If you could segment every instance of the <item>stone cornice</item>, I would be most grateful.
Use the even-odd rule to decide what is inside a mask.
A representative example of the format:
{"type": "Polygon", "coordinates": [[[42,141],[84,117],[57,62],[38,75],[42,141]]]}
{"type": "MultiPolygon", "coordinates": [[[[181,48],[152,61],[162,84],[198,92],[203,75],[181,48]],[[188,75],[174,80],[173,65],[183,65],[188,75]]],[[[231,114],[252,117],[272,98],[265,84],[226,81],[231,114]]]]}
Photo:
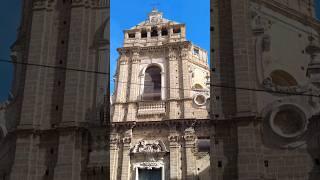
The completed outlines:
{"type": "Polygon", "coordinates": [[[193,124],[195,124],[195,126],[200,125],[206,124],[210,124],[211,119],[166,119],[168,120],[154,121],[136,121],[118,122],[112,122],[113,127],[122,128],[128,128],[148,126],[155,127],[163,126],[182,125],[189,126],[193,124]]]}
{"type": "Polygon", "coordinates": [[[187,126],[194,125],[194,127],[204,126],[205,127],[211,126],[224,124],[226,123],[230,124],[245,123],[249,123],[251,122],[258,123],[262,122],[261,117],[253,116],[247,116],[243,117],[238,117],[219,119],[193,119],[195,118],[187,119],[166,119],[158,121],[137,121],[117,122],[111,122],[112,126],[115,127],[119,128],[138,127],[159,127],[160,125],[164,125],[169,127],[172,126],[187,126]]]}
{"type": "MultiPolygon", "coordinates": [[[[71,3],[71,7],[84,7],[101,8],[108,8],[109,6],[109,0],[73,0],[71,3]]],[[[36,10],[40,10],[44,9],[53,10],[55,5],[57,2],[57,0],[34,0],[33,5],[33,9],[36,10]]],[[[68,3],[67,1],[66,3],[68,3]]]]}
{"type": "MultiPolygon", "coordinates": [[[[11,134],[15,134],[26,135],[30,134],[37,135],[42,135],[55,133],[62,132],[82,131],[88,131],[88,128],[84,127],[76,126],[70,126],[66,127],[58,127],[50,129],[40,129],[32,128],[20,129],[16,129],[12,131],[8,132],[11,134]]],[[[103,129],[105,129],[105,126],[100,127],[103,129]]]]}
{"type": "Polygon", "coordinates": [[[319,21],[314,18],[300,12],[296,10],[290,8],[274,0],[250,0],[253,2],[257,3],[261,3],[267,7],[275,11],[293,19],[305,25],[306,25],[310,26],[314,28],[318,31],[320,31],[320,25],[319,21]]]}
{"type": "Polygon", "coordinates": [[[191,47],[192,43],[189,41],[184,41],[182,42],[174,42],[161,45],[157,46],[137,47],[139,46],[127,47],[122,47],[117,49],[117,51],[121,54],[129,53],[133,51],[137,51],[137,49],[141,51],[139,52],[157,51],[171,49],[171,48],[176,49],[180,49],[180,47],[185,47],[183,48],[190,47],[191,47]]]}

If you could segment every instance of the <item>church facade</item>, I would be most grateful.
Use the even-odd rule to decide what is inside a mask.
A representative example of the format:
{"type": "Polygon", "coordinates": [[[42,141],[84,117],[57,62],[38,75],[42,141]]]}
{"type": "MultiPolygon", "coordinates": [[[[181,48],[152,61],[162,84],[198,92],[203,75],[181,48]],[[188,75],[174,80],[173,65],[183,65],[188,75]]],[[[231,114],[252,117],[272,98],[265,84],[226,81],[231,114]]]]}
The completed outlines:
{"type": "Polygon", "coordinates": [[[186,39],[186,29],[185,24],[178,23],[164,18],[162,13],[155,9],[148,16],[147,20],[142,22],[128,30],[124,30],[124,47],[118,48],[119,56],[115,78],[116,89],[113,98],[111,118],[112,124],[110,147],[110,179],[114,180],[121,179],[125,180],[134,179],[152,179],[156,180],[173,179],[194,179],[198,177],[209,179],[209,152],[210,146],[208,122],[208,114],[210,93],[208,84],[209,80],[209,72],[207,52],[186,39]]]}

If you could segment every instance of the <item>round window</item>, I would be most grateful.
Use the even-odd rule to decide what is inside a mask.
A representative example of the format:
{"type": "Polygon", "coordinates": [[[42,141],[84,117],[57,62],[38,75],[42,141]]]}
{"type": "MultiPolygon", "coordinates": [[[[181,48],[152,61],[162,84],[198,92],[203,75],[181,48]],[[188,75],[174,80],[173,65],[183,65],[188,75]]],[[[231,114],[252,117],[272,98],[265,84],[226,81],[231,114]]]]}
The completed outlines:
{"type": "Polygon", "coordinates": [[[278,110],[274,111],[271,115],[271,126],[274,132],[283,137],[292,138],[300,135],[305,131],[307,123],[306,117],[303,111],[302,111],[298,108],[292,105],[282,105],[284,106],[280,106],[278,110]]]}
{"type": "Polygon", "coordinates": [[[206,104],[206,97],[204,95],[200,94],[199,94],[195,96],[194,99],[195,104],[199,105],[197,106],[202,106],[206,104]]]}

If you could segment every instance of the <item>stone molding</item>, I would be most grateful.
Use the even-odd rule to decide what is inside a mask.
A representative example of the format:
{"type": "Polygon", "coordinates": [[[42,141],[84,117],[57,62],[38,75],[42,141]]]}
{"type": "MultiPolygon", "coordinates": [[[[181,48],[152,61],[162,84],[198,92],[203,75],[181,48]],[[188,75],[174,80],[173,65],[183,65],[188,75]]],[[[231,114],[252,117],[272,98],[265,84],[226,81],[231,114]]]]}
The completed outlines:
{"type": "Polygon", "coordinates": [[[138,47],[122,47],[117,49],[117,51],[121,54],[128,53],[134,51],[138,50],[137,49],[141,52],[160,52],[164,50],[171,49],[176,49],[174,48],[179,47],[182,49],[188,47],[188,48],[192,46],[190,45],[193,44],[189,41],[184,41],[182,42],[174,42],[162,45],[156,46],[138,47]],[[182,46],[183,48],[181,48],[182,46]]]}
{"type": "MultiPolygon", "coordinates": [[[[96,8],[105,8],[109,7],[109,0],[72,0],[71,5],[73,7],[82,6],[96,8]]],[[[54,8],[54,6],[57,2],[57,0],[35,0],[33,3],[33,9],[35,10],[46,9],[53,10],[54,8]]]]}
{"type": "Polygon", "coordinates": [[[304,24],[308,23],[309,25],[310,26],[318,30],[319,32],[320,28],[320,25],[318,21],[314,18],[306,15],[296,10],[290,8],[281,3],[277,2],[274,0],[250,0],[253,2],[265,5],[265,7],[269,8],[275,11],[291,18],[298,21],[303,24],[304,24]],[[307,22],[306,20],[307,18],[307,22]]]}

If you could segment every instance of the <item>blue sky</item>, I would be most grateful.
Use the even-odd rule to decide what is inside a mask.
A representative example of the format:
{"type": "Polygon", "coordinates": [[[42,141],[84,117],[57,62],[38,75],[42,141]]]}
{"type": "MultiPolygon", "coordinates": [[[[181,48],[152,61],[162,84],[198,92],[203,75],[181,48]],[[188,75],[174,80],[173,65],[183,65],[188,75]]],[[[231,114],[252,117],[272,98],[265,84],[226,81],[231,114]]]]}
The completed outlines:
{"type": "MultiPolygon", "coordinates": [[[[17,31],[20,21],[21,0],[8,0],[0,2],[0,59],[6,59],[6,60],[10,59],[10,47],[16,39],[17,31]]],[[[13,75],[12,76],[13,70],[13,65],[8,63],[4,63],[0,62],[0,103],[7,99],[9,91],[11,87],[11,83],[13,75]]]]}
{"type": "MultiPolygon", "coordinates": [[[[115,63],[118,56],[117,52],[115,51],[117,47],[121,47],[123,38],[123,29],[127,29],[139,23],[147,18],[147,14],[151,11],[152,7],[156,6],[160,11],[164,12],[164,17],[176,21],[187,24],[187,38],[208,51],[209,47],[209,0],[200,0],[196,1],[186,0],[125,0],[111,0],[111,58],[110,67],[111,73],[113,76],[115,69],[115,63]]],[[[21,0],[5,0],[0,3],[0,59],[10,59],[10,47],[16,39],[17,30],[20,22],[21,4],[21,0]]],[[[11,86],[13,67],[11,64],[3,63],[0,62],[0,102],[6,100],[11,86]]],[[[318,17],[320,17],[320,1],[316,0],[317,12],[318,17]]],[[[111,81],[111,89],[113,89],[113,82],[111,81]]]]}
{"type": "Polygon", "coordinates": [[[110,32],[111,42],[110,46],[111,50],[110,59],[110,73],[111,71],[110,91],[113,92],[114,86],[113,78],[116,68],[116,61],[118,57],[117,48],[122,47],[124,35],[122,30],[128,29],[147,19],[148,14],[154,6],[163,13],[164,18],[186,24],[187,39],[191,41],[209,52],[210,46],[210,0],[204,0],[195,1],[187,0],[157,0],[159,1],[151,0],[111,0],[111,9],[110,32]]]}

